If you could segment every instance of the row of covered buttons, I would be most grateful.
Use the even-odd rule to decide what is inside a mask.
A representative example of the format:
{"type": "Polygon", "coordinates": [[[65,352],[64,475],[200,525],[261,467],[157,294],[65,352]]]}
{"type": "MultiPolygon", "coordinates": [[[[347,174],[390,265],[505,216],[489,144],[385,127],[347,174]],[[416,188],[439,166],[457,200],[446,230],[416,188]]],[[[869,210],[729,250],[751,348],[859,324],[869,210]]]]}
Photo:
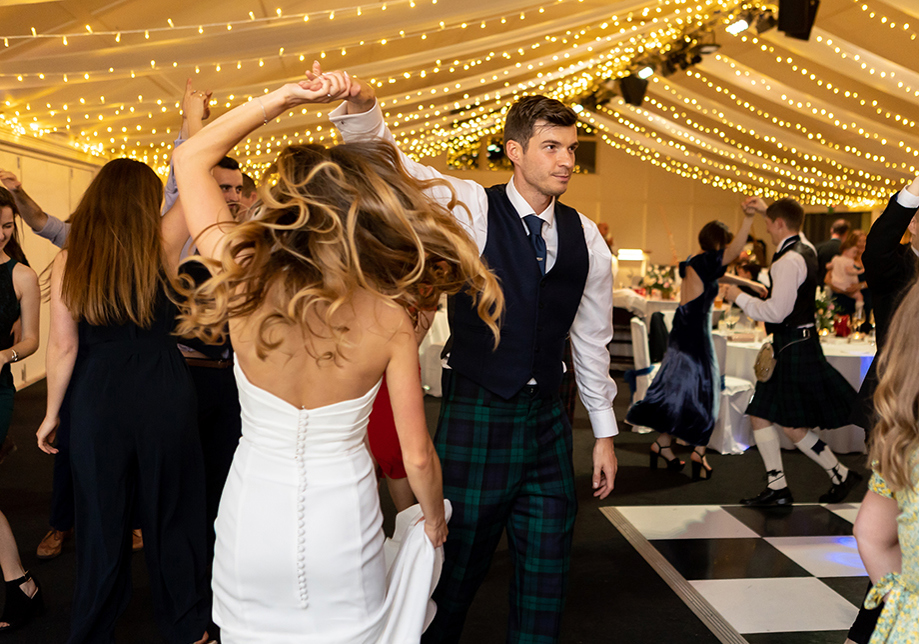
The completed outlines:
{"type": "Polygon", "coordinates": [[[308,594],[305,564],[306,555],[305,532],[305,497],[307,482],[306,466],[304,460],[305,445],[308,420],[308,413],[304,408],[299,411],[297,441],[295,455],[298,473],[297,506],[297,571],[300,601],[302,608],[306,608],[308,604],[308,594]]]}

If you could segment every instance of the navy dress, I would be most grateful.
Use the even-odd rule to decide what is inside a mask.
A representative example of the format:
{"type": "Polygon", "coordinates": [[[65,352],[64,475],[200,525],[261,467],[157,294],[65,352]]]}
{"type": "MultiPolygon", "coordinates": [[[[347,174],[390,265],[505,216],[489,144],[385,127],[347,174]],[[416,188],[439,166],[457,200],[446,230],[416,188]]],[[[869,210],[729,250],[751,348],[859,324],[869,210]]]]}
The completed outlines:
{"type": "Polygon", "coordinates": [[[681,439],[692,445],[707,445],[718,416],[721,384],[721,379],[712,341],[712,307],[719,290],[718,279],[724,275],[726,269],[722,264],[723,251],[707,251],[692,257],[679,266],[680,276],[685,278],[687,266],[692,267],[704,284],[702,295],[678,307],[674,317],[667,350],[657,373],[643,400],[633,404],[627,415],[627,421],[634,425],[645,426],[681,439]]]}

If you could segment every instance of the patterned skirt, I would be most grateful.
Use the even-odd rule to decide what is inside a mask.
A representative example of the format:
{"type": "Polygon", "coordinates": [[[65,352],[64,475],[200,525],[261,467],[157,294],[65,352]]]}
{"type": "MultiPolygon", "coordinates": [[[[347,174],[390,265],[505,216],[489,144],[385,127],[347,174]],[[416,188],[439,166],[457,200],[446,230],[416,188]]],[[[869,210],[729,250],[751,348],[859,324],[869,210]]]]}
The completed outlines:
{"type": "Polygon", "coordinates": [[[797,341],[777,333],[774,337],[777,361],[775,370],[769,381],[756,383],[755,393],[746,411],[747,415],[763,418],[784,427],[832,429],[848,425],[852,407],[856,398],[856,392],[839,372],[826,361],[817,336],[797,341]]]}

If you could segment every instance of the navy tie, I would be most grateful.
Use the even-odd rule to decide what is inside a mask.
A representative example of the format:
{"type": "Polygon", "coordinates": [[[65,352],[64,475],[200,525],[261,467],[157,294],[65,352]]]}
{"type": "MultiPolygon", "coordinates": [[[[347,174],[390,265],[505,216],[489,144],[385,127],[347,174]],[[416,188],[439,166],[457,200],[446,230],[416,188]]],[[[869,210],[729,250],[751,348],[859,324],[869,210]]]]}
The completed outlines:
{"type": "Polygon", "coordinates": [[[529,236],[534,249],[536,258],[543,276],[546,272],[546,244],[541,234],[541,230],[543,222],[537,215],[533,214],[524,217],[524,222],[531,233],[529,236]]]}

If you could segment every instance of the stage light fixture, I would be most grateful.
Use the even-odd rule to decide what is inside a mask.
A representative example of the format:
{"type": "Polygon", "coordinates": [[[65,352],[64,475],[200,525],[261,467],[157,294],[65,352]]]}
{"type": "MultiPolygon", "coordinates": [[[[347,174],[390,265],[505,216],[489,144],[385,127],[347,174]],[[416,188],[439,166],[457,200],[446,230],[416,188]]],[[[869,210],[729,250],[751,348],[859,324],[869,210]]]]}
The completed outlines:
{"type": "Polygon", "coordinates": [[[646,65],[637,71],[637,75],[640,79],[645,80],[649,78],[654,74],[655,70],[653,65],[646,65]]]}

